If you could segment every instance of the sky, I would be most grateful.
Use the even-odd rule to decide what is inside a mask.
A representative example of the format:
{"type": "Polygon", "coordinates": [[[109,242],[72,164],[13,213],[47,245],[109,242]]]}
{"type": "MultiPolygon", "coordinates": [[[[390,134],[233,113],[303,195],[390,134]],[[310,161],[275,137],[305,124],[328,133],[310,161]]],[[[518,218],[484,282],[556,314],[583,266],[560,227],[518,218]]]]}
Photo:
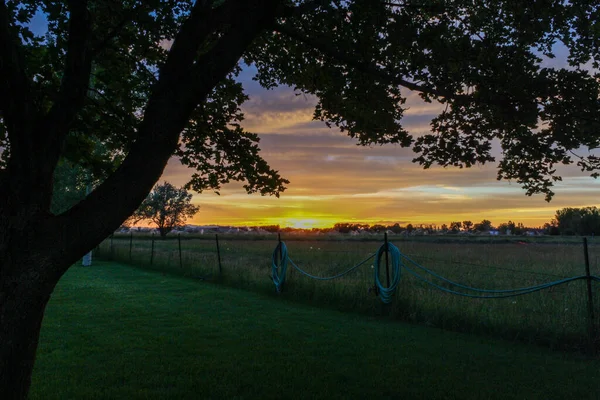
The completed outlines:
{"type": "MultiPolygon", "coordinates": [[[[252,68],[246,68],[240,78],[251,99],[242,106],[247,119],[242,124],[246,130],[260,134],[261,155],[291,183],[279,198],[246,193],[240,184],[229,184],[220,189],[220,196],[209,191],[194,195],[193,202],[201,206],[199,214],[187,222],[199,225],[276,225],[302,228],[327,227],[339,222],[422,224],[448,224],[452,221],[470,220],[475,223],[488,218],[495,225],[512,220],[530,226],[541,226],[552,219],[557,209],[565,207],[596,206],[600,183],[574,167],[560,168],[564,181],[556,186],[554,199],[549,203],[540,195],[529,197],[517,183],[496,180],[496,164],[492,164],[465,169],[434,167],[426,170],[410,161],[416,156],[411,150],[394,145],[363,147],[334,127],[330,129],[324,123],[311,120],[316,98],[302,95],[296,96],[290,87],[281,87],[267,91],[251,80],[252,68]]],[[[402,122],[409,132],[416,135],[428,132],[430,120],[438,113],[439,106],[422,103],[415,93],[408,94],[408,109],[402,122]]],[[[173,158],[167,166],[161,179],[179,186],[185,184],[192,172],[173,158]]]]}
{"type": "MultiPolygon", "coordinates": [[[[600,183],[574,167],[559,168],[564,180],[556,185],[554,199],[548,204],[542,195],[528,197],[518,183],[496,180],[496,166],[492,164],[465,169],[433,167],[427,170],[411,162],[414,155],[411,150],[392,145],[362,147],[335,128],[330,129],[321,122],[312,121],[315,99],[305,95],[296,96],[290,87],[281,87],[267,91],[252,80],[253,68],[246,68],[239,77],[251,99],[242,106],[246,116],[243,126],[246,130],[260,134],[262,155],[282,176],[291,182],[279,198],[246,193],[239,182],[225,185],[218,195],[210,191],[194,195],[192,202],[201,207],[199,213],[187,222],[198,225],[278,225],[305,228],[333,226],[336,222],[422,224],[448,224],[453,221],[471,220],[475,223],[488,218],[495,225],[511,220],[535,227],[550,221],[559,208],[597,205],[600,183]]],[[[429,132],[429,122],[439,110],[439,106],[423,103],[411,92],[407,104],[410,108],[405,114],[403,125],[413,136],[429,132]]],[[[187,182],[193,172],[172,158],[160,179],[181,187],[187,182]]],[[[554,52],[557,58],[543,62],[543,66],[565,67],[566,48],[556,45],[554,52]]],[[[37,35],[45,32],[47,24],[43,15],[39,12],[30,23],[37,35]]],[[[501,154],[496,145],[496,157],[501,154]]]]}

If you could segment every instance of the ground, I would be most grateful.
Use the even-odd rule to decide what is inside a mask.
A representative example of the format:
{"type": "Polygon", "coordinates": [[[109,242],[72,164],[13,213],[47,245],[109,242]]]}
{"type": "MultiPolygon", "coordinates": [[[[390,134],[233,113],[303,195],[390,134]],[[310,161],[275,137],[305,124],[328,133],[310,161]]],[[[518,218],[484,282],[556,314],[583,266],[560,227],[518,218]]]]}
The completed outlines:
{"type": "Polygon", "coordinates": [[[537,399],[559,398],[600,399],[600,361],[569,353],[561,353],[530,346],[333,311],[285,301],[275,295],[268,296],[185,278],[168,276],[113,263],[100,262],[89,268],[73,267],[61,282],[53,295],[44,321],[31,395],[32,399],[98,398],[117,399],[154,398],[158,399],[237,398],[322,398],[537,399]]]}

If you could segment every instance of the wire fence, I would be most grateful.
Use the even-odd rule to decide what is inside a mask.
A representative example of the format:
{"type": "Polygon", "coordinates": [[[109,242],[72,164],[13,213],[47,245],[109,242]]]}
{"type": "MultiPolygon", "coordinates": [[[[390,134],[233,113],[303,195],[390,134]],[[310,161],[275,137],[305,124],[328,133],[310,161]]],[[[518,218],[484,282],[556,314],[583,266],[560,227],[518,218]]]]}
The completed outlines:
{"type": "MultiPolygon", "coordinates": [[[[376,252],[381,243],[337,240],[296,240],[286,237],[287,249],[295,266],[287,271],[283,296],[313,303],[360,311],[378,315],[388,314],[398,318],[461,331],[496,333],[507,338],[517,338],[561,348],[598,348],[598,301],[594,300],[599,286],[598,277],[545,287],[548,282],[586,275],[584,253],[580,244],[534,244],[524,245],[516,243],[486,244],[402,242],[402,256],[451,281],[485,290],[500,288],[539,287],[544,290],[514,299],[461,299],[439,290],[435,285],[452,290],[443,281],[432,284],[407,271],[397,289],[392,290],[396,298],[390,305],[378,305],[376,294],[381,295],[381,289],[374,285],[376,275],[384,288],[389,287],[384,267],[376,271],[376,261],[366,259],[376,252]],[[318,281],[309,277],[337,277],[330,281],[318,281]]],[[[191,236],[177,236],[162,240],[155,236],[112,236],[101,244],[96,253],[99,257],[128,263],[167,273],[220,282],[236,286],[273,292],[273,270],[274,248],[279,244],[274,234],[271,240],[256,240],[247,237],[191,236]]],[[[589,276],[594,276],[600,257],[600,246],[590,242],[588,256],[589,276]]]]}

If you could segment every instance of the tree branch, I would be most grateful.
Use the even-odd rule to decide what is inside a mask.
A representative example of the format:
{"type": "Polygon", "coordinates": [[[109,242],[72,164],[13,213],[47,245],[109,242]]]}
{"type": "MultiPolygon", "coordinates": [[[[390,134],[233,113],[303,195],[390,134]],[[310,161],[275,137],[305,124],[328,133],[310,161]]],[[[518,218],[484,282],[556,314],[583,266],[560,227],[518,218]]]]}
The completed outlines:
{"type": "Polygon", "coordinates": [[[329,0],[313,0],[311,1],[307,1],[304,3],[297,6],[292,7],[288,6],[284,7],[283,10],[279,16],[284,18],[300,16],[304,14],[315,10],[320,7],[324,6],[332,2],[329,0]]]}
{"type": "Polygon", "coordinates": [[[106,48],[109,42],[116,38],[121,32],[127,23],[131,21],[132,17],[134,14],[134,8],[125,13],[126,16],[100,41],[92,46],[93,48],[93,56],[97,56],[100,52],[106,48]]]}
{"type": "MultiPolygon", "coordinates": [[[[69,38],[67,44],[67,51],[63,75],[57,99],[47,113],[42,116],[35,115],[35,122],[26,133],[29,138],[27,152],[19,173],[14,177],[23,181],[18,184],[25,196],[20,200],[35,204],[35,209],[44,210],[49,210],[52,195],[53,173],[59,158],[65,138],[76,115],[82,107],[86,98],[91,69],[92,60],[89,48],[89,39],[91,28],[90,18],[87,8],[87,0],[70,0],[69,38]]],[[[15,152],[18,157],[23,157],[15,152]]]]}
{"type": "Polygon", "coordinates": [[[234,68],[247,46],[272,20],[281,0],[246,0],[234,2],[239,5],[231,17],[233,23],[228,31],[201,60],[195,64],[198,50],[208,32],[205,24],[209,24],[210,13],[199,13],[201,6],[196,5],[195,10],[178,33],[166,63],[159,75],[159,80],[151,94],[138,130],[138,138],[119,168],[83,201],[60,216],[43,230],[56,230],[57,241],[62,244],[53,257],[76,257],[107,236],[132,214],[150,191],[162,173],[167,162],[177,148],[179,136],[195,107],[209,95],[211,90],[234,68]],[[202,73],[201,77],[192,76],[191,71],[202,73]]]}
{"type": "Polygon", "coordinates": [[[250,7],[242,13],[237,13],[237,20],[232,19],[232,22],[236,24],[237,29],[233,29],[225,34],[219,41],[218,45],[214,46],[195,63],[191,72],[191,85],[187,85],[183,89],[188,93],[198,99],[201,94],[211,90],[214,86],[211,75],[216,73],[224,77],[233,69],[244,50],[251,44],[255,37],[275,20],[276,14],[279,9],[273,8],[266,17],[261,15],[250,7]],[[219,59],[225,61],[222,65],[223,67],[216,71],[208,60],[219,59]],[[248,23],[247,19],[252,19],[253,15],[257,19],[262,19],[261,23],[255,24],[248,23]]]}
{"type": "Polygon", "coordinates": [[[92,96],[88,96],[88,100],[98,107],[98,113],[104,116],[112,118],[116,120],[125,126],[126,124],[124,119],[122,110],[109,104],[111,103],[111,100],[102,93],[95,88],[91,88],[90,91],[95,93],[102,98],[106,102],[103,104],[101,103],[92,96]],[[115,115],[109,115],[100,111],[104,107],[108,108],[110,107],[109,111],[115,115]]]}
{"type": "Polygon", "coordinates": [[[401,8],[425,9],[428,8],[439,8],[439,6],[437,6],[425,3],[423,4],[413,4],[399,3],[401,2],[396,3],[391,1],[382,1],[381,3],[384,5],[392,7],[401,8]]]}
{"type": "Polygon", "coordinates": [[[122,19],[107,33],[105,37],[97,41],[91,45],[92,51],[92,56],[95,57],[103,50],[105,49],[112,40],[118,37],[128,23],[132,22],[137,13],[145,9],[152,10],[149,6],[148,2],[143,2],[141,6],[137,7],[133,7],[126,10],[123,13],[122,19]]]}
{"type": "MultiPolygon", "coordinates": [[[[52,123],[52,129],[57,136],[56,141],[59,145],[66,134],[69,126],[76,114],[81,108],[87,95],[92,65],[92,53],[90,48],[91,24],[90,17],[87,7],[87,0],[73,0],[69,1],[70,8],[69,35],[64,73],[61,83],[58,99],[53,105],[45,118],[48,123],[52,123]]],[[[44,136],[48,136],[45,131],[44,136]]]]}
{"type": "Polygon", "coordinates": [[[30,150],[28,143],[29,139],[24,132],[30,131],[33,124],[34,105],[30,97],[30,85],[23,64],[23,58],[18,46],[19,40],[16,29],[12,27],[5,1],[0,1],[0,109],[8,134],[8,138],[11,144],[11,160],[26,159],[30,150]]]}
{"type": "Polygon", "coordinates": [[[414,83],[393,75],[371,63],[362,61],[352,56],[351,54],[345,53],[328,44],[327,41],[309,37],[309,36],[295,28],[282,24],[275,24],[274,29],[279,32],[286,35],[291,38],[320,51],[324,54],[333,58],[364,73],[374,76],[395,85],[401,86],[411,90],[449,99],[456,99],[460,97],[466,97],[463,95],[458,95],[452,92],[414,83]]]}
{"type": "Polygon", "coordinates": [[[190,16],[182,25],[170,49],[168,57],[164,67],[160,70],[160,75],[172,77],[186,73],[190,71],[176,70],[184,66],[189,67],[196,58],[200,46],[214,29],[215,21],[220,20],[222,10],[230,7],[231,2],[227,1],[217,9],[212,9],[204,2],[196,2],[192,8],[190,16]]]}

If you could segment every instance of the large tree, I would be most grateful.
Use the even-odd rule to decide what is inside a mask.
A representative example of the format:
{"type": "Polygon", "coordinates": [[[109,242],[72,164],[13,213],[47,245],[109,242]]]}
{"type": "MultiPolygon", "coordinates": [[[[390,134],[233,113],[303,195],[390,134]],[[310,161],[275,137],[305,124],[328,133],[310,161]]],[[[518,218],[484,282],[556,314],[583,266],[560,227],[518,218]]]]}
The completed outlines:
{"type": "Polygon", "coordinates": [[[556,225],[561,235],[594,235],[600,233],[600,210],[596,207],[585,207],[581,208],[564,208],[556,211],[555,217],[556,225]]]}
{"type": "Polygon", "coordinates": [[[580,150],[599,147],[598,80],[579,65],[598,66],[597,2],[550,0],[524,1],[420,0],[69,0],[0,0],[0,394],[19,399],[27,395],[44,309],[55,286],[68,267],[112,232],[138,207],[160,177],[168,159],[174,155],[196,171],[188,186],[194,190],[215,189],[232,180],[244,181],[246,191],[278,195],[288,183],[258,155],[258,137],[243,130],[240,106],[247,98],[236,78],[244,62],[255,66],[259,83],[268,88],[284,84],[319,98],[313,117],[340,128],[362,145],[395,144],[414,147],[420,164],[466,167],[492,161],[492,142],[502,147],[502,158],[498,160],[498,178],[517,180],[530,193],[544,193],[550,199],[557,164],[574,162],[595,174],[600,159],[580,150]],[[54,169],[64,159],[98,172],[101,182],[84,200],[56,216],[51,211],[54,169]],[[401,125],[406,98],[413,91],[426,102],[442,103],[443,111],[431,122],[431,133],[414,138],[401,125]],[[570,68],[544,67],[557,42],[569,49],[570,68]],[[47,33],[39,38],[31,32],[29,21],[39,11],[48,21],[47,33]]]}
{"type": "Polygon", "coordinates": [[[191,218],[199,211],[200,207],[191,204],[192,196],[185,188],[178,188],[165,181],[163,184],[157,185],[153,189],[135,212],[131,218],[136,222],[142,220],[146,220],[150,221],[156,225],[162,238],[175,228],[183,226],[187,218],[191,218]]]}

